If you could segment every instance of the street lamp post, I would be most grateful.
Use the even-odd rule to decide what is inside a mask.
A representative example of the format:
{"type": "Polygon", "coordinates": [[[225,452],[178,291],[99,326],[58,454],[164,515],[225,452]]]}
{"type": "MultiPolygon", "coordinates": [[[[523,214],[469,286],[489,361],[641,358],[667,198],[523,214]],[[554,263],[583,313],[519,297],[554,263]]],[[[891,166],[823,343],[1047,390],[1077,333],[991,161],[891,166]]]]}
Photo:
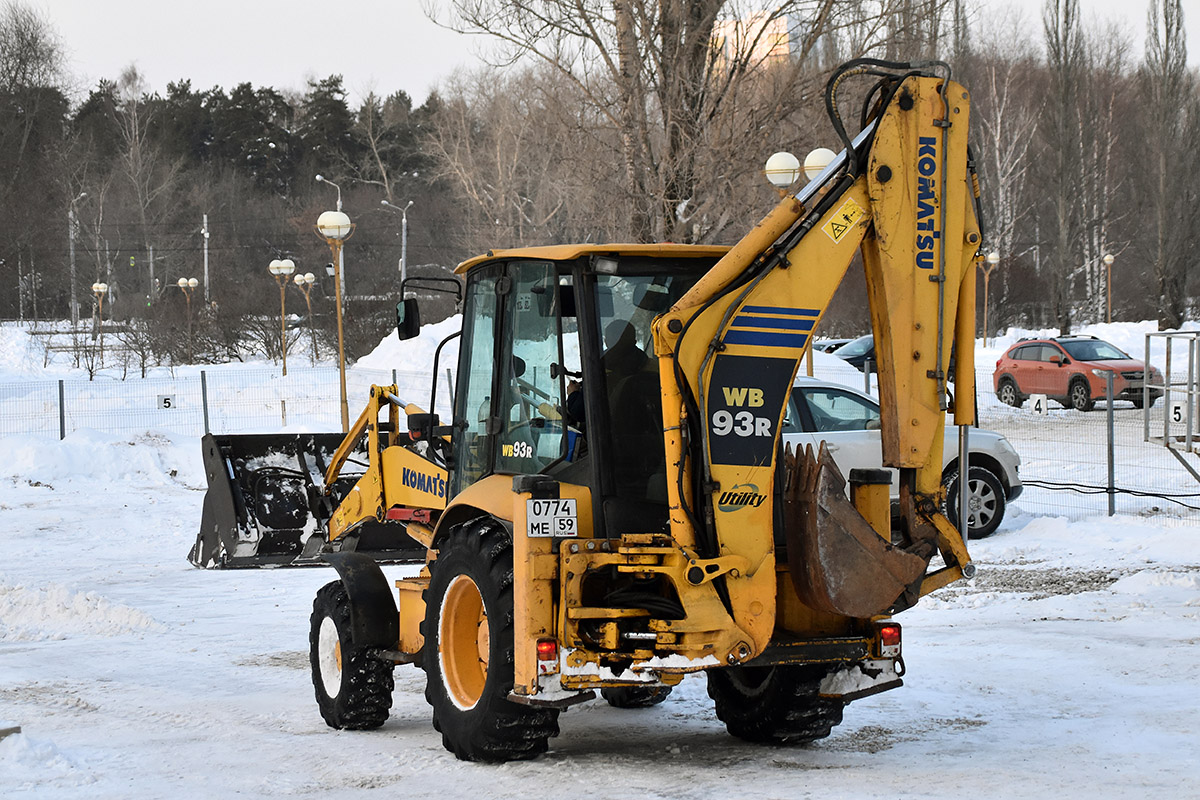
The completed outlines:
{"type": "Polygon", "coordinates": [[[288,276],[294,272],[296,264],[290,259],[275,259],[270,262],[268,269],[275,278],[280,290],[281,312],[281,340],[282,374],[287,376],[286,354],[287,356],[285,298],[288,276]]]}
{"type": "Polygon", "coordinates": [[[341,416],[343,433],[348,432],[349,420],[345,376],[342,298],[343,292],[342,284],[343,276],[342,254],[344,241],[352,236],[355,228],[347,215],[340,210],[340,189],[339,191],[338,210],[324,212],[319,216],[315,228],[317,235],[325,241],[330,248],[334,267],[336,312],[338,343],[338,358],[341,404],[341,416]]]}
{"type": "Polygon", "coordinates": [[[401,207],[396,206],[386,200],[382,200],[380,205],[399,211],[402,215],[402,245],[400,264],[400,269],[401,287],[406,279],[407,263],[407,210],[413,206],[414,201],[410,200],[405,206],[401,207]]]}
{"type": "Polygon", "coordinates": [[[986,257],[985,261],[981,266],[984,278],[983,331],[984,344],[987,345],[990,330],[988,321],[989,303],[989,287],[990,275],[999,263],[1000,259],[1000,254],[996,251],[992,251],[986,257]]]}
{"type": "Polygon", "coordinates": [[[103,299],[109,288],[107,283],[99,282],[92,284],[92,291],[97,300],[98,314],[98,329],[100,362],[103,363],[103,299]]]}
{"type": "Polygon", "coordinates": [[[79,305],[77,294],[76,279],[75,242],[78,226],[75,209],[76,204],[87,197],[87,192],[81,192],[70,202],[68,213],[69,267],[70,294],[69,298],[70,308],[70,317],[73,330],[77,329],[79,324],[79,305]]]}
{"type": "Polygon", "coordinates": [[[187,307],[187,331],[188,353],[188,362],[192,364],[193,358],[192,323],[191,300],[192,294],[200,282],[195,278],[186,278],[180,277],[177,282],[177,285],[183,293],[186,299],[187,307]]]}
{"type": "Polygon", "coordinates": [[[1103,256],[1102,260],[1106,267],[1106,322],[1111,323],[1111,267],[1115,259],[1111,253],[1108,253],[1103,256]]]}
{"type": "Polygon", "coordinates": [[[293,280],[295,284],[302,292],[306,301],[311,340],[311,364],[315,366],[317,351],[317,343],[313,321],[311,302],[311,289],[316,279],[314,274],[310,272],[303,274],[298,274],[294,276],[293,280]]]}

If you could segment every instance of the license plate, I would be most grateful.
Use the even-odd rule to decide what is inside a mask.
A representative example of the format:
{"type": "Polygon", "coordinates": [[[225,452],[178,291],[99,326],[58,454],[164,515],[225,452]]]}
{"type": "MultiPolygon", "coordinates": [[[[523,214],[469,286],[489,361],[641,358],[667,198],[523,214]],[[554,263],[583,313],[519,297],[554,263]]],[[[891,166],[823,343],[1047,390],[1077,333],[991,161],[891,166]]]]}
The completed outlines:
{"type": "Polygon", "coordinates": [[[527,499],[527,536],[532,537],[578,537],[577,499],[527,499]]]}

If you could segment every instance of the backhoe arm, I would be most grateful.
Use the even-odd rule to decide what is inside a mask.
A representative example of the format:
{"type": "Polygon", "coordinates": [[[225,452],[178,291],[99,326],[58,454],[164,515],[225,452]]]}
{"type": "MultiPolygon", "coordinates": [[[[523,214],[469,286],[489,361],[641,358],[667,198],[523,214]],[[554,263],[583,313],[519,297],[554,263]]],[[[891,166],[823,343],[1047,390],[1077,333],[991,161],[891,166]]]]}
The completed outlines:
{"type": "MultiPolygon", "coordinates": [[[[754,652],[762,652],[775,626],[774,502],[721,505],[717,499],[726,491],[773,499],[781,424],[796,371],[812,336],[857,251],[862,253],[878,356],[884,464],[901,469],[908,555],[918,556],[918,580],[867,611],[857,602],[853,616],[876,614],[914,602],[918,594],[959,577],[968,557],[960,537],[940,515],[941,456],[950,354],[958,340],[957,423],[972,423],[974,387],[969,354],[973,350],[974,260],[981,239],[975,209],[975,186],[967,155],[968,94],[942,74],[910,68],[881,82],[879,110],[852,146],[798,195],[788,196],[655,324],[655,349],[659,359],[668,463],[679,464],[681,477],[670,489],[672,536],[707,558],[735,555],[747,559],[748,571],[724,578],[728,607],[737,625],[752,638],[754,652]],[[942,549],[949,571],[922,587],[924,568],[935,549],[942,549]]],[[[863,541],[860,533],[852,546],[891,551],[890,543],[863,541]]],[[[853,581],[855,576],[834,575],[826,580],[853,581]]],[[[832,525],[822,517],[809,527],[832,525]]]]}

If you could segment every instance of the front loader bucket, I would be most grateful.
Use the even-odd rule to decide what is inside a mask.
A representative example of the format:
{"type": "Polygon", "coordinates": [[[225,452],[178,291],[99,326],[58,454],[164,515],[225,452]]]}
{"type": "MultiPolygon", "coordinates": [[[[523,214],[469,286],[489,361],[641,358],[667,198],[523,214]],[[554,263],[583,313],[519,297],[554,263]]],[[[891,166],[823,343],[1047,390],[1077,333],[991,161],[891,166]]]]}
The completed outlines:
{"type": "MultiPolygon", "coordinates": [[[[339,433],[205,435],[201,441],[208,488],[203,505],[200,531],[187,559],[201,569],[322,564],[319,553],[327,548],[325,523],[333,509],[358,476],[342,476],[327,499],[321,491],[325,467],[344,437],[339,433]]],[[[366,523],[338,545],[342,549],[354,549],[384,560],[420,560],[425,551],[405,534],[401,526],[366,523]]],[[[366,464],[365,453],[358,460],[366,464]]]]}
{"type": "Polygon", "coordinates": [[[823,443],[815,458],[811,447],[794,455],[789,449],[785,456],[787,470],[784,485],[784,523],[789,566],[793,584],[801,600],[814,609],[857,618],[867,618],[886,612],[914,582],[923,577],[929,559],[896,547],[876,532],[845,495],[846,482],[823,443]]]}

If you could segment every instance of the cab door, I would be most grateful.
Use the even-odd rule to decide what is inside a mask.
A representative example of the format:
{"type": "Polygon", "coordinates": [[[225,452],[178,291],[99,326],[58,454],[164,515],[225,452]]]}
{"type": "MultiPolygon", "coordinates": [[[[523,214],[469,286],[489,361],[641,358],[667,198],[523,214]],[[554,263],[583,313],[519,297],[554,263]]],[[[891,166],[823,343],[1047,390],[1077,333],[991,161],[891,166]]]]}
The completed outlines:
{"type": "Polygon", "coordinates": [[[558,304],[557,265],[546,261],[519,261],[490,265],[469,275],[460,348],[455,418],[459,425],[454,438],[454,468],[451,483],[454,494],[492,473],[536,474],[563,458],[566,450],[566,426],[562,418],[564,379],[558,304]]]}

